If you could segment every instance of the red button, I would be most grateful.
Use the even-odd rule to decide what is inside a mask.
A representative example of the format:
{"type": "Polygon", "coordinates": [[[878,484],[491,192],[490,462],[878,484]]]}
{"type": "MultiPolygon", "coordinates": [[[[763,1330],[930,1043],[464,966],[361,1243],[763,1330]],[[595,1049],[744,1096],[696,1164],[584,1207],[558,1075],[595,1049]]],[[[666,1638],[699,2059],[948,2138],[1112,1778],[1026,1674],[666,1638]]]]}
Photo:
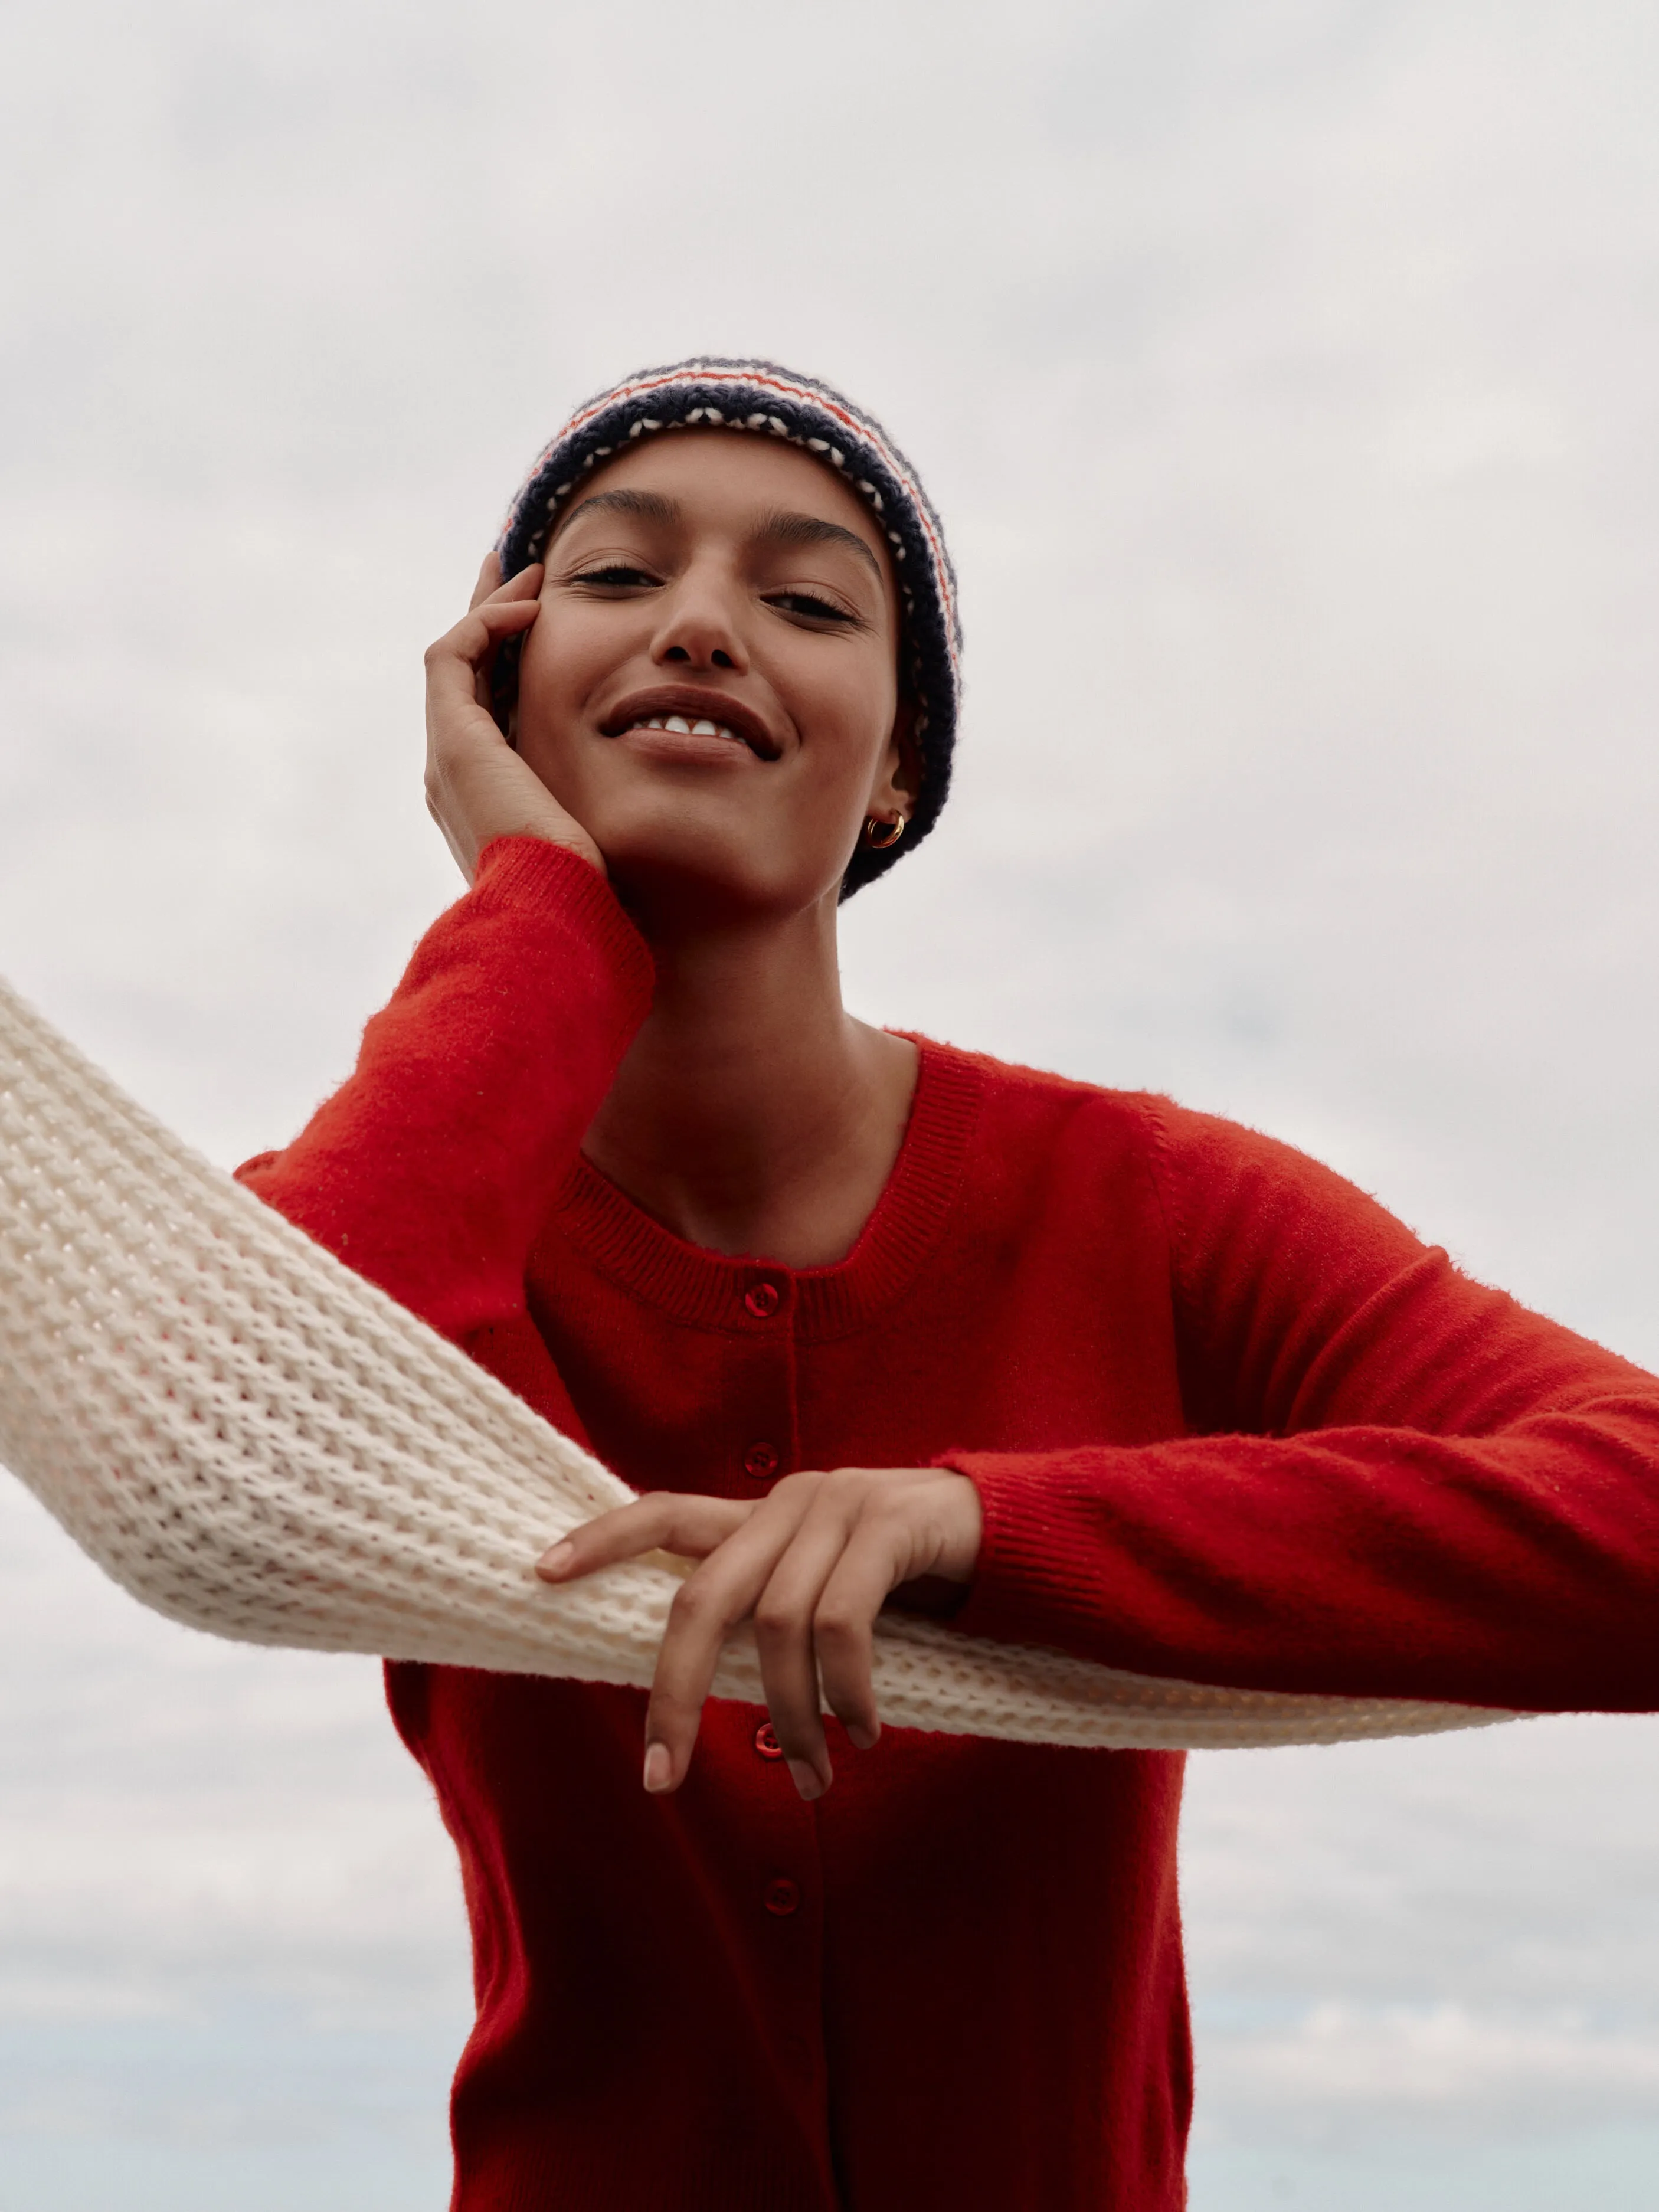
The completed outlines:
{"type": "Polygon", "coordinates": [[[744,1304],[750,1314],[759,1319],[769,1319],[776,1311],[780,1303],[780,1293],[775,1283],[762,1281],[752,1285],[745,1295],[744,1304]]]}
{"type": "Polygon", "coordinates": [[[761,1724],[757,1730],[753,1740],[755,1749],[763,1759],[773,1761],[780,1759],[784,1756],[783,1749],[776,1735],[772,1723],[769,1721],[761,1724]]]}
{"type": "Polygon", "coordinates": [[[787,1877],[778,1877],[769,1882],[764,1893],[764,1905],[769,1912],[778,1917],[787,1917],[797,1911],[800,1900],[800,1892],[797,1883],[787,1877]]]}
{"type": "Polygon", "coordinates": [[[743,1464],[745,1474],[756,1480],[767,1480],[776,1474],[780,1463],[779,1454],[772,1444],[763,1441],[752,1443],[744,1455],[743,1464]]]}

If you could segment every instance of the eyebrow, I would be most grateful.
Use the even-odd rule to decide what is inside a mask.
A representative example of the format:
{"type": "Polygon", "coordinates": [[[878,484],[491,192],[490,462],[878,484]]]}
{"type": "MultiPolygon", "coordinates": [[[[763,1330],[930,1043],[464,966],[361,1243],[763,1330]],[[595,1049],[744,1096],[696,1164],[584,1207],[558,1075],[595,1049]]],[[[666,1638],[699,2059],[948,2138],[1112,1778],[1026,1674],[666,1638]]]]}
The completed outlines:
{"type": "Polygon", "coordinates": [[[852,530],[815,516],[794,512],[774,511],[767,519],[757,536],[775,544],[800,546],[834,545],[855,550],[869,566],[879,581],[884,580],[879,562],[865,539],[852,530]]]}
{"type": "Polygon", "coordinates": [[[557,522],[555,535],[562,534],[580,515],[597,510],[623,514],[639,519],[666,524],[680,520],[681,510],[678,503],[659,494],[640,490],[620,489],[594,495],[569,511],[557,522]]]}
{"type": "MultiPolygon", "coordinates": [[[[819,517],[799,512],[775,510],[768,514],[756,535],[760,541],[787,546],[833,545],[854,551],[864,560],[879,581],[884,581],[880,563],[866,541],[855,532],[819,517]]],[[[599,509],[660,524],[672,524],[684,519],[679,503],[659,494],[643,490],[620,489],[595,494],[564,515],[555,534],[561,535],[579,516],[599,509]]]]}

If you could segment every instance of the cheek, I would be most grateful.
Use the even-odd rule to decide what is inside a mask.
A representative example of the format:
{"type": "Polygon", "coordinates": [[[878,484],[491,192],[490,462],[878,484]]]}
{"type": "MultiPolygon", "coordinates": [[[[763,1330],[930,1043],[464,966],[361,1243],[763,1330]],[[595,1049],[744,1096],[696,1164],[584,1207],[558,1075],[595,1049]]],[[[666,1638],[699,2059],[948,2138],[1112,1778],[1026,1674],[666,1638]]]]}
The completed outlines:
{"type": "Polygon", "coordinates": [[[806,750],[815,781],[822,787],[864,792],[884,756],[896,711],[896,682],[881,658],[872,656],[864,665],[843,665],[819,675],[817,683],[800,698],[800,720],[818,740],[806,750]]]}
{"type": "Polygon", "coordinates": [[[623,633],[630,627],[618,621],[619,608],[543,601],[541,612],[525,641],[519,672],[513,739],[521,757],[571,805],[581,804],[585,780],[592,767],[589,749],[580,742],[592,703],[615,674],[639,651],[639,640],[623,633]]]}
{"type": "Polygon", "coordinates": [[[579,702],[617,659],[617,643],[606,635],[606,624],[592,618],[599,610],[544,602],[537,620],[526,639],[520,660],[520,694],[521,711],[567,710],[579,702]]]}

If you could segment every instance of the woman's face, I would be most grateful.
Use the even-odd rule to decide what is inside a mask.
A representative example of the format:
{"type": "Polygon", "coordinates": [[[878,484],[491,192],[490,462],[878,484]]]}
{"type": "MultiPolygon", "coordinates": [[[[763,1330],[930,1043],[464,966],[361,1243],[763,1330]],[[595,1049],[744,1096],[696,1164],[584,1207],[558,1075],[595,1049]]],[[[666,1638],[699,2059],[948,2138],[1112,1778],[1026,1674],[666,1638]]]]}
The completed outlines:
{"type": "Polygon", "coordinates": [[[866,816],[905,813],[915,779],[897,687],[898,605],[886,547],[866,507],[823,465],[794,448],[750,433],[695,430],[653,435],[592,473],[550,543],[538,618],[524,646],[514,735],[521,756],[597,842],[618,885],[646,901],[731,911],[793,911],[831,901],[866,816]]]}

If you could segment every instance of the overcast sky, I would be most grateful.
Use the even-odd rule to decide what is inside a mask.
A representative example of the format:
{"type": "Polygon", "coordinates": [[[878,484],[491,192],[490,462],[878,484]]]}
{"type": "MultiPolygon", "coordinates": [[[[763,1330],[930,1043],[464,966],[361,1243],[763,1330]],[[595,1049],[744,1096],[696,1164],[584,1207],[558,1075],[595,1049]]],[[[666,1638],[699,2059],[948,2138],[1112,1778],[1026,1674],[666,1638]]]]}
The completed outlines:
{"type": "MultiPolygon", "coordinates": [[[[1240,1115],[1318,1151],[1486,1275],[1633,1357],[1659,1364],[1656,578],[1659,572],[1659,14],[1619,0],[1040,0],[784,9],[293,0],[276,8],[15,0],[1,28],[0,971],[217,1160],[282,1140],[339,1075],[422,925],[459,886],[419,798],[421,649],[453,618],[520,472],[571,403],[629,368],[699,349],[764,353],[837,380],[888,421],[941,507],[962,575],[969,690],[957,796],[931,843],[848,911],[847,973],[858,1009],[989,1050],[1240,1115]]],[[[0,1501],[0,2212],[438,2212],[447,2190],[441,2092],[466,2020],[464,1947],[449,1851],[360,1664],[233,1650],[155,1622],[105,1586],[13,1485],[0,1501]]],[[[1202,2070],[1194,2212],[1591,2212],[1659,2206],[1659,1723],[1582,1721],[1338,1752],[1196,1759],[1185,1870],[1202,2070]]]]}

